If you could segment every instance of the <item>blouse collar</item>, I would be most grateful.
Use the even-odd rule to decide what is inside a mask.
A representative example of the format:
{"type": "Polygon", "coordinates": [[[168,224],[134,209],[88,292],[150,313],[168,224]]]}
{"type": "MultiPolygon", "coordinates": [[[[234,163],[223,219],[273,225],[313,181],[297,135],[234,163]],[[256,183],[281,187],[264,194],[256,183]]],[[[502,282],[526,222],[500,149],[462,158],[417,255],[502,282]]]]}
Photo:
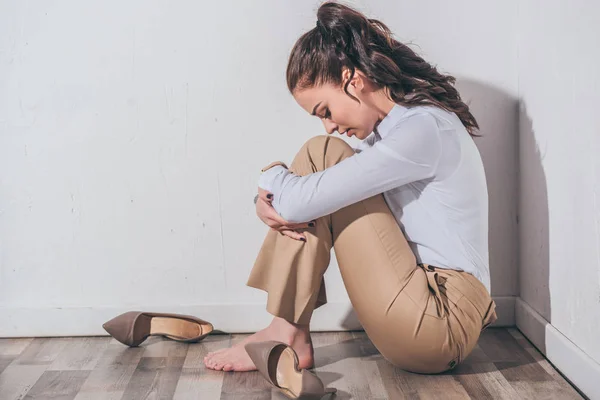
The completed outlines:
{"type": "Polygon", "coordinates": [[[386,136],[400,120],[405,113],[408,109],[407,107],[400,105],[396,103],[390,111],[381,121],[375,128],[374,131],[382,138],[386,136]]]}

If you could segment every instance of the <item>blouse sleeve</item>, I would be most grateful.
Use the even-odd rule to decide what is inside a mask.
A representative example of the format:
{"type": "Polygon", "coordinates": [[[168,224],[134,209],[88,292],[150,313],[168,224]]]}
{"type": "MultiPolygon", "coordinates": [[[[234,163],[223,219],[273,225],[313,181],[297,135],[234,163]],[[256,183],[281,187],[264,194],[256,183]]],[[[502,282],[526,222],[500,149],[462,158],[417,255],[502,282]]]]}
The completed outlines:
{"type": "Polygon", "coordinates": [[[413,115],[401,121],[376,143],[324,170],[303,176],[294,175],[281,165],[269,169],[261,174],[258,186],[274,194],[272,205],[279,215],[288,222],[297,223],[306,222],[329,214],[349,205],[400,186],[413,182],[434,177],[442,152],[439,128],[434,117],[429,114],[424,113],[413,115]]]}

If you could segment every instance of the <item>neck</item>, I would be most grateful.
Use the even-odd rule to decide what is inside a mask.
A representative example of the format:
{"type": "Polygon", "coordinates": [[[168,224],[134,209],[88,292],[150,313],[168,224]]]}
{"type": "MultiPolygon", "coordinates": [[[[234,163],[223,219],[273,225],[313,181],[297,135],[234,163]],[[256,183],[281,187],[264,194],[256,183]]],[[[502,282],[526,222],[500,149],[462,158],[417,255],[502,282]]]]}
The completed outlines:
{"type": "Polygon", "coordinates": [[[387,94],[385,88],[380,90],[379,90],[373,94],[373,99],[372,101],[373,107],[376,111],[380,121],[385,118],[396,104],[387,94]]]}
{"type": "Polygon", "coordinates": [[[377,113],[378,117],[378,123],[386,117],[396,104],[387,94],[385,88],[373,93],[373,96],[371,100],[371,104],[374,109],[377,113]]]}

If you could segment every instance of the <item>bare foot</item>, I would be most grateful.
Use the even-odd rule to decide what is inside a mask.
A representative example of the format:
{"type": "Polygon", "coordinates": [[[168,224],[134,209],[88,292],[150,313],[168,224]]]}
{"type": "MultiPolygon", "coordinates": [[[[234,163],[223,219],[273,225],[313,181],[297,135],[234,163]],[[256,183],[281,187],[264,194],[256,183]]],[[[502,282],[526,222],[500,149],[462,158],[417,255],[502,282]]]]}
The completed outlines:
{"type": "Polygon", "coordinates": [[[279,317],[275,317],[269,326],[245,339],[241,342],[229,348],[219,350],[208,354],[204,359],[204,363],[207,368],[215,370],[232,371],[249,371],[256,370],[256,367],[248,355],[244,347],[246,343],[252,342],[274,340],[282,342],[291,346],[297,354],[299,359],[299,368],[303,369],[308,368],[312,368],[314,364],[314,353],[309,331],[308,325],[299,325],[293,324],[279,317]]]}

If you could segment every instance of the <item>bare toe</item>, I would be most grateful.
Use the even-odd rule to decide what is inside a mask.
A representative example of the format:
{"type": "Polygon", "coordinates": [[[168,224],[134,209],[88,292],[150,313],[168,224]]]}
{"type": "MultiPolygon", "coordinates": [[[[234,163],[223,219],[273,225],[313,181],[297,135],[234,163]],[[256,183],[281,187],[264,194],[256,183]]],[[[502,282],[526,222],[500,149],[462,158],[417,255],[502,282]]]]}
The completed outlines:
{"type": "Polygon", "coordinates": [[[207,361],[205,365],[206,365],[207,368],[211,369],[215,369],[215,361],[212,359],[211,359],[207,361]]]}
{"type": "Polygon", "coordinates": [[[211,363],[212,357],[208,356],[207,356],[205,357],[204,357],[203,361],[205,365],[206,366],[208,367],[211,363]]]}
{"type": "Polygon", "coordinates": [[[223,367],[224,365],[222,361],[219,361],[215,363],[215,369],[218,370],[223,370],[223,367]]]}

